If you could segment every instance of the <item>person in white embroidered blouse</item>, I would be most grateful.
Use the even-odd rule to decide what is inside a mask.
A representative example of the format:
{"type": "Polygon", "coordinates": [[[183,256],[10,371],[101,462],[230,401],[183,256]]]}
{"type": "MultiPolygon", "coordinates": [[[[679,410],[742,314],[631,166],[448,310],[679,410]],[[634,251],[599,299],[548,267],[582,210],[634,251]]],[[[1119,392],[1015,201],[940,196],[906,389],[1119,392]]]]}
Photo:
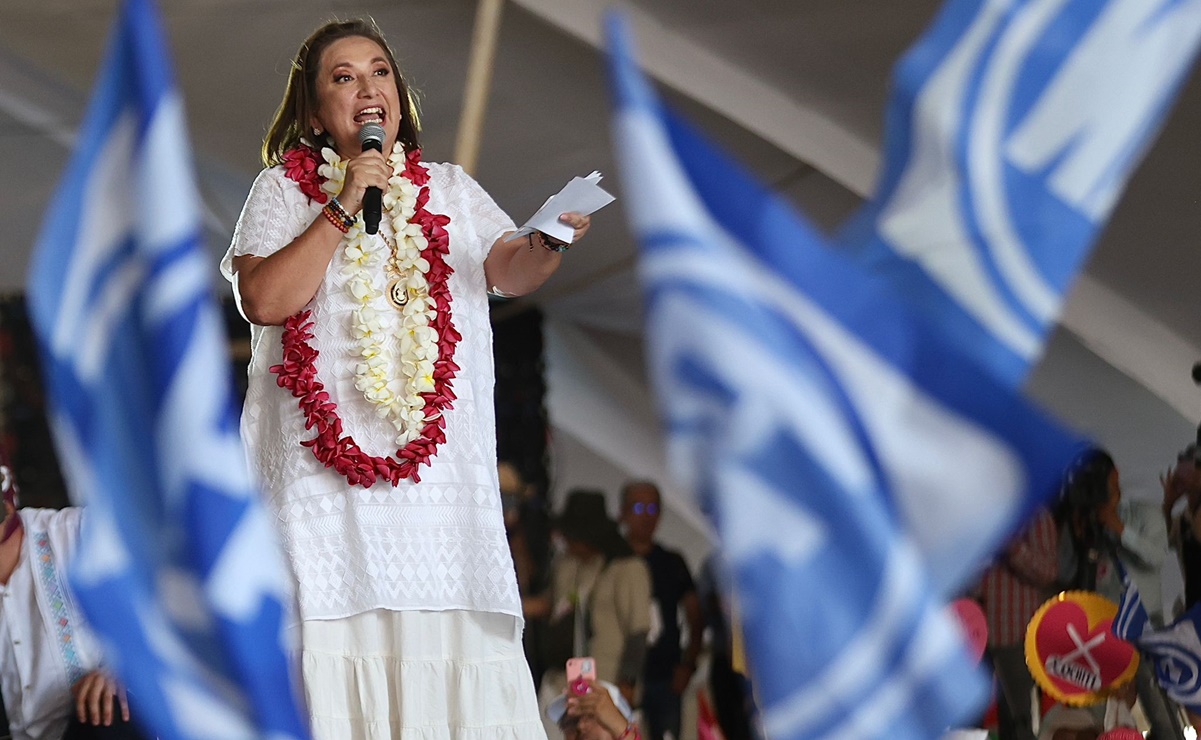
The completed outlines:
{"type": "Polygon", "coordinates": [[[131,724],[126,696],[117,682],[100,667],[100,652],[68,590],[67,569],[77,543],[82,510],[77,508],[17,510],[17,488],[14,476],[0,448],[0,486],[3,490],[2,521],[0,525],[0,687],[12,737],[16,740],[83,740],[88,738],[135,739],[140,736],[131,724]]]}
{"type": "MultiPolygon", "coordinates": [[[[264,169],[252,186],[222,268],[252,329],[252,355],[242,429],[248,456],[274,512],[297,579],[302,669],[314,738],[394,738],[411,730],[443,738],[541,738],[543,733],[521,644],[522,618],[513,564],[506,541],[496,468],[493,374],[487,291],[519,296],[537,288],[557,269],[565,247],[540,234],[508,243],[515,225],[478,184],[458,166],[421,161],[417,110],[393,54],[373,23],[350,21],[325,24],[305,41],[293,61],[285,95],[263,145],[264,169]],[[373,187],[382,192],[379,233],[368,233],[363,207],[373,187]],[[379,135],[382,127],[382,151],[364,150],[359,133],[379,135]]],[[[590,227],[586,215],[564,214],[577,242],[590,227]]]]}

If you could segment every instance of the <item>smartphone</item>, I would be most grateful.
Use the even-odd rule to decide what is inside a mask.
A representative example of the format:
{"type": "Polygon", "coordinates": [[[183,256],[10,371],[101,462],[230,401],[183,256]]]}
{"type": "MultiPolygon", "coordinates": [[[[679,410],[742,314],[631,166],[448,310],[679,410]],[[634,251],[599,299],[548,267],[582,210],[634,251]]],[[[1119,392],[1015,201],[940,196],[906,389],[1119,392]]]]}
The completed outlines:
{"type": "Polygon", "coordinates": [[[567,660],[566,665],[566,678],[569,686],[581,679],[596,680],[596,668],[594,659],[591,657],[575,657],[567,660]]]}

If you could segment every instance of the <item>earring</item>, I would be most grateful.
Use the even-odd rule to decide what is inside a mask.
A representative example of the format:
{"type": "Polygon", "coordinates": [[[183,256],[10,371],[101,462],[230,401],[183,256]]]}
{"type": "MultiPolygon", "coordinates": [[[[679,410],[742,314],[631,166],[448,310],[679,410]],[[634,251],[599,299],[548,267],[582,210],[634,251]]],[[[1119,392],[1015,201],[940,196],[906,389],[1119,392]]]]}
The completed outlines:
{"type": "Polygon", "coordinates": [[[318,127],[314,127],[313,132],[314,136],[320,136],[324,133],[322,129],[318,127]]]}

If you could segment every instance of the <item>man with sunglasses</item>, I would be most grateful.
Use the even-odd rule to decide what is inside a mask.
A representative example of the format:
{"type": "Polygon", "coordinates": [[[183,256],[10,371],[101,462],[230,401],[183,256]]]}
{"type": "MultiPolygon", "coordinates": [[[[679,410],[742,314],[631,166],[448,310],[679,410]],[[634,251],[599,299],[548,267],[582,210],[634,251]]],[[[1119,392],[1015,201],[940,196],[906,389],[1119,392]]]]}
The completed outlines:
{"type": "Polygon", "coordinates": [[[645,665],[642,705],[650,740],[661,740],[666,737],[680,739],[681,698],[694,673],[702,642],[703,620],[696,588],[686,563],[681,555],[656,543],[654,537],[660,518],[662,503],[658,487],[649,481],[634,481],[623,486],[621,523],[625,526],[626,538],[634,552],[645,559],[652,579],[652,619],[645,665]],[[687,647],[682,649],[679,613],[682,609],[688,629],[687,647]]]}

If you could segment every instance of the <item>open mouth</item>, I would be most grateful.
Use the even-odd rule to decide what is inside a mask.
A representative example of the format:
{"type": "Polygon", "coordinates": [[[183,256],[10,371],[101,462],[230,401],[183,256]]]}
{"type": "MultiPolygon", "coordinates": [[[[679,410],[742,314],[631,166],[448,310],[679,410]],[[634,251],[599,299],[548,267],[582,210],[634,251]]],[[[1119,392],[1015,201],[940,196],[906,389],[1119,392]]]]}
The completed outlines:
{"type": "Polygon", "coordinates": [[[357,124],[361,125],[369,123],[373,123],[382,125],[385,118],[383,108],[376,106],[363,109],[355,115],[354,119],[357,124]]]}

